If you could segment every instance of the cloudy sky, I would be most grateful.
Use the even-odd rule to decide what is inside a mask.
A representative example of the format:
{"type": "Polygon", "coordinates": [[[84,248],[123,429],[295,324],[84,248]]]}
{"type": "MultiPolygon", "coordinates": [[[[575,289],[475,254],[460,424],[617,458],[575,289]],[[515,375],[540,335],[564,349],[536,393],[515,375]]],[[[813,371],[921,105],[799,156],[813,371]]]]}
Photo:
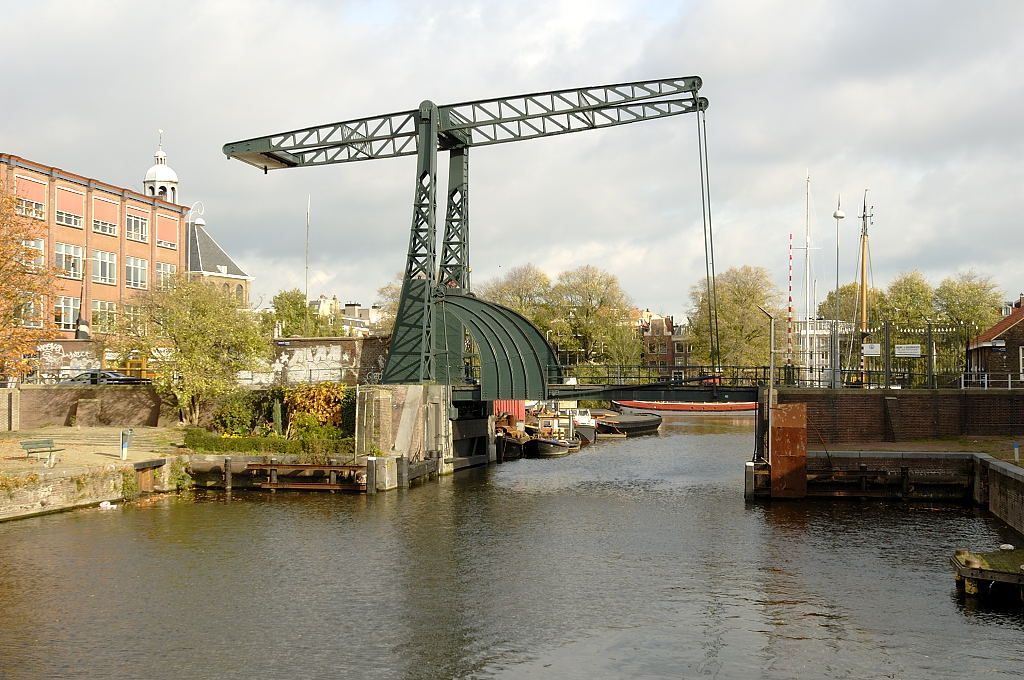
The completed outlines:
{"type": "MultiPolygon", "coordinates": [[[[860,200],[865,187],[876,210],[871,235],[874,283],[883,287],[898,273],[918,268],[933,282],[968,268],[991,276],[1010,298],[1024,290],[1019,264],[1024,94],[1019,74],[1024,58],[1024,3],[1017,1],[691,2],[599,0],[472,2],[312,2],[259,0],[164,3],[4,1],[0,34],[8,60],[0,73],[0,151],[138,189],[162,130],[169,164],[180,174],[182,202],[203,201],[210,232],[255,279],[254,301],[266,303],[278,289],[303,286],[303,241],[307,193],[313,200],[309,291],[369,304],[376,290],[404,267],[416,162],[414,157],[263,173],[220,155],[225,142],[318,124],[412,109],[426,98],[439,104],[590,85],[691,75],[702,76],[707,99],[712,210],[718,271],[745,264],[764,266],[786,288],[788,234],[803,240],[805,175],[811,173],[812,235],[818,291],[834,286],[836,239],[832,210],[840,193],[847,213],[839,240],[842,280],[853,279],[860,200]]],[[[695,120],[683,116],[598,131],[482,148],[471,153],[471,260],[476,284],[529,261],[552,273],[590,263],[615,273],[637,305],[666,313],[683,313],[689,287],[704,275],[695,120]]],[[[802,286],[798,252],[796,288],[802,286]]]]}

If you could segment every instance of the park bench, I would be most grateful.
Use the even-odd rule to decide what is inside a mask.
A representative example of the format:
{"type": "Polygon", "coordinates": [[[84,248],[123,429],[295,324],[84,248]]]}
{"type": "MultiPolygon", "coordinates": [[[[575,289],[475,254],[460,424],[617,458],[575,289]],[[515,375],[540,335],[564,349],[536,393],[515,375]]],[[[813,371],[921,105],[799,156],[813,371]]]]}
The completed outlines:
{"type": "Polygon", "coordinates": [[[20,442],[21,448],[25,450],[25,457],[34,456],[38,461],[44,459],[48,461],[53,458],[53,454],[64,449],[54,448],[54,439],[43,439],[39,440],[28,440],[20,442]]]}

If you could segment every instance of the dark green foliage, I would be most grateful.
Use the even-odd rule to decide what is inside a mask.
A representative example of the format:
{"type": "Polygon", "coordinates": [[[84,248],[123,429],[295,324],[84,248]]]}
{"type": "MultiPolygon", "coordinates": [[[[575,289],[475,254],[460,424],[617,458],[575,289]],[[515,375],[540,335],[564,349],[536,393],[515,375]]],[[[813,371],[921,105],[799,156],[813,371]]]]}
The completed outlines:
{"type": "Polygon", "coordinates": [[[355,436],[356,416],[356,392],[353,388],[346,391],[342,404],[340,428],[345,435],[350,436],[355,436]]]}
{"type": "Polygon", "coordinates": [[[189,473],[187,464],[184,458],[178,457],[172,461],[169,473],[168,484],[179,491],[190,488],[193,483],[193,479],[189,473]]]}
{"type": "Polygon", "coordinates": [[[290,415],[290,438],[302,440],[311,439],[325,439],[330,440],[342,438],[343,434],[339,428],[329,425],[322,425],[314,415],[303,412],[297,412],[290,415]]]}
{"type": "Polygon", "coordinates": [[[255,417],[253,405],[253,393],[246,391],[238,391],[228,396],[215,410],[212,419],[213,426],[219,433],[234,435],[246,435],[252,433],[255,417]]]}
{"type": "Polygon", "coordinates": [[[277,453],[286,454],[297,454],[302,451],[300,442],[279,437],[222,437],[198,428],[186,430],[185,437],[185,445],[194,451],[201,452],[277,453]]]}
{"type": "Polygon", "coordinates": [[[135,471],[134,469],[125,469],[121,471],[122,481],[122,496],[125,501],[135,500],[140,494],[140,490],[135,471]]]}
{"type": "Polygon", "coordinates": [[[252,406],[254,417],[257,424],[265,422],[275,423],[275,402],[281,405],[284,401],[285,388],[277,386],[265,389],[262,389],[251,392],[252,406]]]}
{"type": "Polygon", "coordinates": [[[276,400],[273,402],[272,413],[272,424],[273,432],[278,435],[283,435],[283,405],[280,400],[276,400]]]}

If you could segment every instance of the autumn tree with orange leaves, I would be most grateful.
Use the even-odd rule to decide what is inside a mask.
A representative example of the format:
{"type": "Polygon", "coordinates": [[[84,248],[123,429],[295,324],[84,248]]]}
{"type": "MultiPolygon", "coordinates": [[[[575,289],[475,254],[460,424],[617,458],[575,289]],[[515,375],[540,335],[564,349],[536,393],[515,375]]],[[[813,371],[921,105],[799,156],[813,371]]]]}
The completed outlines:
{"type": "Polygon", "coordinates": [[[18,214],[16,196],[0,191],[0,376],[14,377],[22,373],[29,367],[25,356],[34,352],[38,342],[52,333],[52,322],[44,311],[54,284],[54,273],[40,250],[30,245],[35,239],[45,239],[45,223],[18,214]]]}

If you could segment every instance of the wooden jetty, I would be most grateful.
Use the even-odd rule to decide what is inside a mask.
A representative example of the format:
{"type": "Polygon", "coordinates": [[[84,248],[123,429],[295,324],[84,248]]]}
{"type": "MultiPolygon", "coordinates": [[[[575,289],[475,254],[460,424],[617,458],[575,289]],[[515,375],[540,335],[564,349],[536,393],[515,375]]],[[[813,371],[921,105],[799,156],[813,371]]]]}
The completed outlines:
{"type": "Polygon", "coordinates": [[[267,479],[259,484],[259,488],[274,490],[281,489],[335,491],[365,493],[367,488],[366,477],[366,465],[340,465],[333,461],[327,464],[284,463],[273,461],[269,463],[247,463],[247,470],[255,474],[264,472],[267,479]],[[287,479],[281,481],[282,476],[287,479]]]}
{"type": "Polygon", "coordinates": [[[959,592],[968,597],[1019,597],[1024,604],[1024,549],[1016,549],[1007,544],[995,551],[977,553],[964,549],[957,550],[950,559],[955,572],[956,587],[959,592]]]}

